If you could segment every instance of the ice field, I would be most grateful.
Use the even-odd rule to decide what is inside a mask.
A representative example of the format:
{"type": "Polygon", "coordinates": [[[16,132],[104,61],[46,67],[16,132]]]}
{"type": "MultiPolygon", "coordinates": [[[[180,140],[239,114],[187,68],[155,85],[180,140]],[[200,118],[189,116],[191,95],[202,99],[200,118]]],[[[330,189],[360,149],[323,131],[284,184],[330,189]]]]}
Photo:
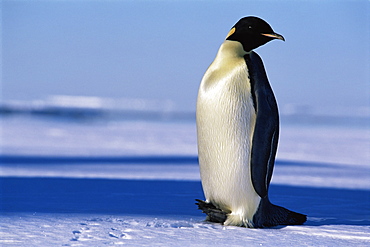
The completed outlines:
{"type": "Polygon", "coordinates": [[[74,119],[59,117],[36,117],[32,115],[1,115],[0,196],[0,246],[112,246],[121,244],[131,246],[370,246],[370,183],[369,130],[366,125],[354,126],[335,124],[291,124],[282,122],[278,154],[269,195],[273,203],[308,215],[308,220],[303,226],[290,226],[265,229],[252,229],[211,224],[203,221],[205,217],[194,204],[196,198],[203,199],[197,160],[195,121],[104,120],[74,119]]]}

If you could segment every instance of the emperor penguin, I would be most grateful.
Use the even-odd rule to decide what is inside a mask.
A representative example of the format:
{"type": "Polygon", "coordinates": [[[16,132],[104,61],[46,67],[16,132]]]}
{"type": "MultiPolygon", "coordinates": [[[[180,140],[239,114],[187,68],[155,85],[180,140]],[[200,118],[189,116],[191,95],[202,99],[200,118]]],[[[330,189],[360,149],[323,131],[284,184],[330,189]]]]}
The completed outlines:
{"type": "Polygon", "coordinates": [[[279,136],[279,116],[277,104],[266,74],[262,59],[252,50],[274,39],[285,41],[282,35],[275,33],[268,23],[257,17],[244,17],[233,26],[219,49],[215,59],[206,71],[201,82],[197,99],[196,118],[199,162],[202,185],[206,201],[197,200],[197,205],[207,216],[206,220],[223,224],[256,228],[271,227],[279,225],[296,225],[303,224],[306,220],[306,216],[275,205],[269,201],[268,190],[273,171],[279,136]]]}

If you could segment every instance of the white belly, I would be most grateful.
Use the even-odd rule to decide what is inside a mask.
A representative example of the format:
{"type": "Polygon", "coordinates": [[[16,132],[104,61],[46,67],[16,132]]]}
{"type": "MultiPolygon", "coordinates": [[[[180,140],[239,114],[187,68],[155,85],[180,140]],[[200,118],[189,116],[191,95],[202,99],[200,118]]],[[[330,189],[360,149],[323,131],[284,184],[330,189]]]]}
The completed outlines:
{"type": "Polygon", "coordinates": [[[252,219],[258,207],[260,199],[253,187],[251,179],[250,168],[251,145],[256,115],[253,104],[250,85],[244,59],[230,61],[232,66],[223,68],[227,70],[220,71],[211,66],[204,76],[200,87],[197,104],[197,121],[198,149],[201,179],[204,192],[207,201],[212,203],[223,210],[230,213],[225,225],[251,225],[252,219]],[[225,71],[229,76],[223,78],[219,75],[225,75],[225,71]]]}

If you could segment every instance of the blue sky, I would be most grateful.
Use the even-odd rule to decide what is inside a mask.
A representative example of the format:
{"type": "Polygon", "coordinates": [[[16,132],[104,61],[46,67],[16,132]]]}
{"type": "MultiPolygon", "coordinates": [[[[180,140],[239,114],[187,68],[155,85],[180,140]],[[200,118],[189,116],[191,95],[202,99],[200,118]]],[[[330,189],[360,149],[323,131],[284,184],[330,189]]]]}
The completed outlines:
{"type": "Polygon", "coordinates": [[[205,71],[214,58],[219,47],[231,27],[242,17],[252,15],[265,19],[275,30],[286,38],[286,42],[273,41],[255,50],[261,55],[281,109],[289,105],[308,106],[317,109],[334,109],[369,107],[369,83],[369,55],[370,26],[369,21],[370,5],[369,1],[147,1],[14,1],[2,0],[2,100],[27,100],[44,99],[51,95],[78,95],[120,98],[168,99],[174,101],[178,109],[194,111],[198,86],[205,71]]]}

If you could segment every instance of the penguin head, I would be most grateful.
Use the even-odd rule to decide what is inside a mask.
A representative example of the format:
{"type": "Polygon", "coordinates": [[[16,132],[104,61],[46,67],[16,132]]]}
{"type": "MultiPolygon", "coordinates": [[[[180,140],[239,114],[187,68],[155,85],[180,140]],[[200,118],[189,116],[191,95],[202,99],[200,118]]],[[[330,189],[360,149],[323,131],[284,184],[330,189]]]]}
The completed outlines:
{"type": "Polygon", "coordinates": [[[258,47],[274,39],[279,39],[285,41],[284,37],[282,35],[275,33],[269,24],[263,20],[257,17],[245,17],[241,19],[235,24],[227,35],[226,40],[237,41],[241,43],[245,51],[249,52],[258,47]]]}

